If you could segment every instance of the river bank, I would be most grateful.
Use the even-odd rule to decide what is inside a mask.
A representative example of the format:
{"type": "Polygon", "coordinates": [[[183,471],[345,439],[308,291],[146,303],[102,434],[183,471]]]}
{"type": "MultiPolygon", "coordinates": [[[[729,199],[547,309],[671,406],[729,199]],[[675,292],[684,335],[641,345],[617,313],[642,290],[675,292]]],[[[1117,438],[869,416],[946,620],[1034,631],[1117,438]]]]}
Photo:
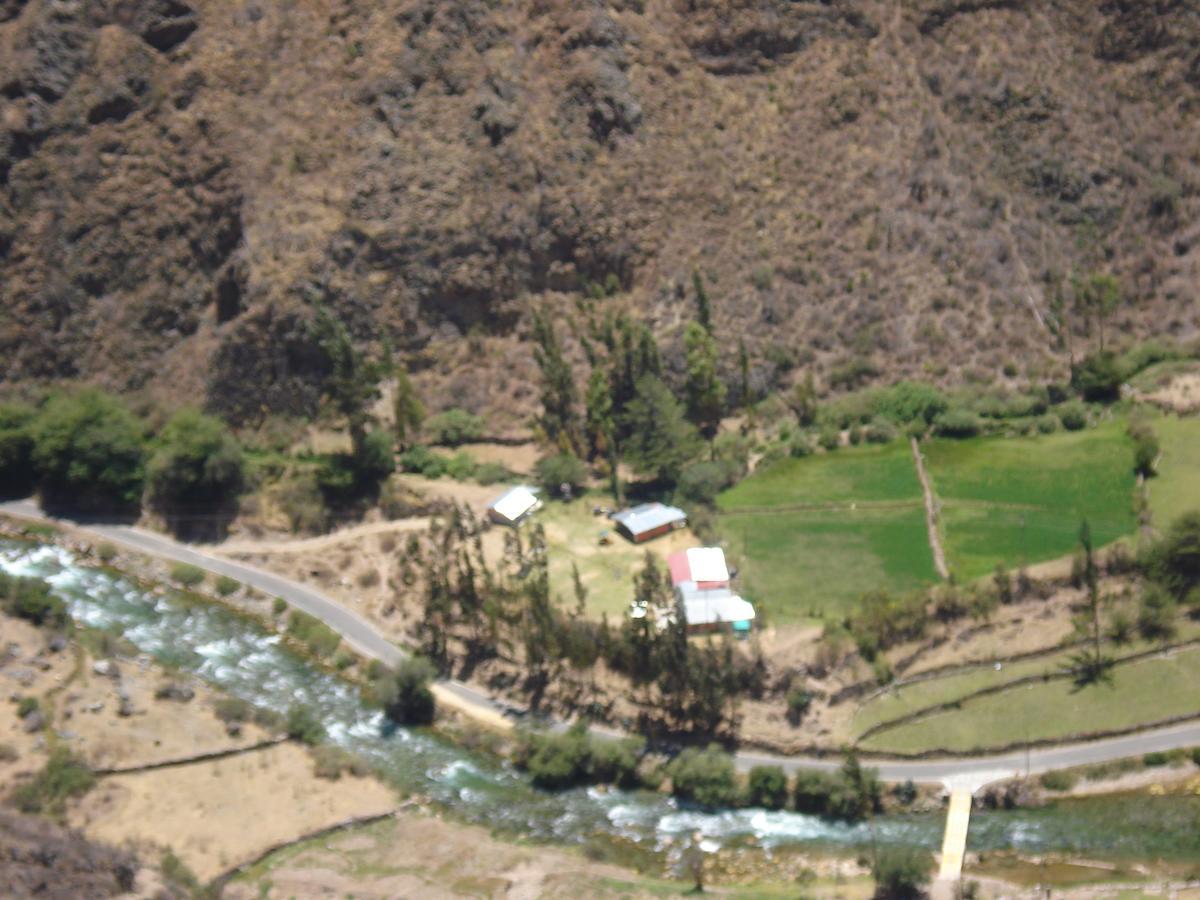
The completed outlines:
{"type": "MultiPolygon", "coordinates": [[[[126,639],[165,663],[196,674],[232,694],[281,712],[298,699],[317,711],[328,724],[331,742],[370,761],[393,787],[408,795],[428,798],[429,806],[464,824],[478,823],[508,839],[559,842],[613,860],[641,862],[648,871],[668,872],[685,840],[697,829],[704,835],[715,875],[726,869],[751,878],[753,860],[796,853],[809,858],[854,857],[872,844],[898,844],[935,849],[940,838],[940,819],[937,815],[884,817],[867,826],[840,825],[793,813],[738,810],[713,813],[687,809],[660,795],[577,789],[552,795],[533,790],[519,773],[488,755],[470,752],[429,733],[386,729],[378,713],[365,706],[352,685],[304,659],[253,622],[222,607],[190,602],[175,592],[150,593],[111,571],[83,565],[62,547],[3,544],[0,562],[6,570],[46,577],[69,603],[73,616],[89,625],[121,629],[126,639]]],[[[973,824],[971,850],[987,852],[1012,846],[1024,853],[1066,852],[1103,854],[1106,840],[1117,840],[1124,852],[1153,858],[1162,854],[1162,838],[1144,823],[1112,823],[1112,831],[1074,833],[1069,825],[1076,812],[1058,813],[1040,811],[982,812],[973,824]]],[[[1187,814],[1189,798],[1165,797],[1152,800],[1158,821],[1178,821],[1162,813],[1171,803],[1187,814]]],[[[1178,846],[1177,854],[1200,856],[1200,847],[1178,846]]]]}

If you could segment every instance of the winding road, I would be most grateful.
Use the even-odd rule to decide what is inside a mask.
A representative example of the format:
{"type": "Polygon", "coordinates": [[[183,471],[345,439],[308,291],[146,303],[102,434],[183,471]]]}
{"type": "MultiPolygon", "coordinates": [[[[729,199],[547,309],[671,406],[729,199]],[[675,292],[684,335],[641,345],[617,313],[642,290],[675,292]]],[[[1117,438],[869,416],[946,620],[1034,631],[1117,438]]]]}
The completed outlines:
{"type": "MultiPolygon", "coordinates": [[[[253,566],[215,556],[180,543],[168,537],[127,525],[83,524],[46,516],[32,499],[0,503],[0,514],[35,522],[63,524],[129,550],[195,566],[234,579],[281,599],[324,622],[361,654],[393,666],[406,657],[407,652],[384,637],[369,621],[343,604],[311,588],[253,566]]],[[[883,780],[942,784],[975,792],[980,786],[1020,774],[1036,774],[1051,770],[1099,763],[1153,752],[1200,745],[1200,720],[1105,739],[980,757],[944,758],[918,761],[872,758],[883,780]]],[[[520,710],[497,701],[476,688],[454,679],[443,679],[434,686],[439,701],[487,723],[511,729],[520,710]]],[[[835,770],[841,766],[840,757],[821,758],[802,756],[785,757],[751,751],[739,751],[736,755],[738,769],[745,770],[757,765],[780,765],[790,774],[802,769],[835,770]]],[[[597,734],[614,735],[609,729],[596,728],[597,734]]]]}

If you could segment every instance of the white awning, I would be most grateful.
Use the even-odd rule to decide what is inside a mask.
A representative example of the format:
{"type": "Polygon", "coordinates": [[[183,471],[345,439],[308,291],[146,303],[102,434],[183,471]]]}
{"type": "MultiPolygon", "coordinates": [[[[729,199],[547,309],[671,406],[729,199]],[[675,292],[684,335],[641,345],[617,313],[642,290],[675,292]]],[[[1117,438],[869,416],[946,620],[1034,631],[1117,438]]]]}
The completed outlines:
{"type": "Polygon", "coordinates": [[[540,503],[533,488],[523,485],[512,488],[500,497],[489,508],[502,518],[510,522],[516,522],[537,508],[540,503]]]}

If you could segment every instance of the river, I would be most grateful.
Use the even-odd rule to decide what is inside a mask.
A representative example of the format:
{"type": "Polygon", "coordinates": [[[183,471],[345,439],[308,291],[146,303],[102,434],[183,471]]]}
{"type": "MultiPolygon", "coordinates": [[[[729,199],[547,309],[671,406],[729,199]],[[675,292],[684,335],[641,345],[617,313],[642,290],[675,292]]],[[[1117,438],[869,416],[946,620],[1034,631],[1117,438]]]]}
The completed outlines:
{"type": "MultiPolygon", "coordinates": [[[[79,623],[121,633],[133,645],[162,662],[198,676],[227,693],[281,713],[297,702],[311,707],[323,719],[330,741],[371,761],[400,790],[426,795],[459,819],[507,833],[566,844],[611,841],[666,857],[679,836],[701,830],[710,849],[751,842],[766,849],[807,848],[823,851],[849,851],[869,843],[915,845],[937,850],[943,824],[940,815],[882,816],[869,825],[844,825],[801,814],[750,809],[710,812],[680,808],[673,800],[654,793],[588,789],[551,793],[537,790],[511,766],[465,749],[425,731],[388,728],[379,712],[364,703],[355,687],[307,662],[254,622],[216,603],[199,602],[173,590],[149,591],[110,571],[81,564],[65,548],[0,540],[0,567],[9,573],[47,578],[79,623]]],[[[1041,809],[977,813],[972,820],[969,847],[974,850],[1010,848],[1025,852],[1072,851],[1103,857],[1200,859],[1200,798],[1138,796],[1061,802],[1041,809]]]]}

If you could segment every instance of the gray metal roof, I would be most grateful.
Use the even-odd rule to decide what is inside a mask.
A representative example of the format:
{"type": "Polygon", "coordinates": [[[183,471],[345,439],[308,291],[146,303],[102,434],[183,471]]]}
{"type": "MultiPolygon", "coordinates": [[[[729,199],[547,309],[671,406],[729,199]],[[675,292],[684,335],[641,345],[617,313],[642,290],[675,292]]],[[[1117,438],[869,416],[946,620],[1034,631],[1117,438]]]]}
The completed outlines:
{"type": "Polygon", "coordinates": [[[641,534],[663,526],[686,521],[686,513],[681,509],[655,502],[640,505],[612,515],[612,520],[623,526],[632,534],[641,534]]]}

